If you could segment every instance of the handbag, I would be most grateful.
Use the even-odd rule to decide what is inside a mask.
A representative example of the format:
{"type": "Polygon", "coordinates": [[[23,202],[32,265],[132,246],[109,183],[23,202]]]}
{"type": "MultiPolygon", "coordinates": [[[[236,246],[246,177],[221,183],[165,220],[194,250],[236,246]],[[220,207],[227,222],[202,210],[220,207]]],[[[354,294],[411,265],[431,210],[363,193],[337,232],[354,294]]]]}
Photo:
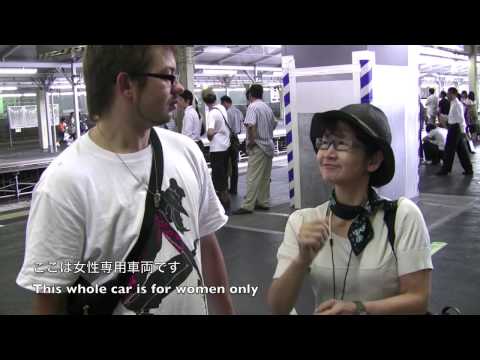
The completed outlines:
{"type": "MultiPolygon", "coordinates": [[[[71,315],[111,315],[124,294],[115,294],[111,291],[114,286],[126,286],[129,274],[127,273],[120,273],[116,278],[100,285],[106,288],[106,294],[83,294],[79,293],[75,294],[68,294],[67,299],[67,313],[71,315]]],[[[130,252],[125,261],[127,263],[137,259],[150,236],[153,227],[154,215],[154,200],[152,195],[155,191],[155,183],[156,185],[154,155],[152,158],[151,173],[148,186],[150,191],[147,194],[145,204],[145,212],[138,240],[130,252]]],[[[150,140],[153,150],[158,161],[158,183],[162,185],[163,175],[163,153],[161,143],[155,130],[152,128],[150,132],[150,140]]],[[[93,285],[81,276],[80,276],[73,286],[81,286],[88,287],[93,285]]]]}

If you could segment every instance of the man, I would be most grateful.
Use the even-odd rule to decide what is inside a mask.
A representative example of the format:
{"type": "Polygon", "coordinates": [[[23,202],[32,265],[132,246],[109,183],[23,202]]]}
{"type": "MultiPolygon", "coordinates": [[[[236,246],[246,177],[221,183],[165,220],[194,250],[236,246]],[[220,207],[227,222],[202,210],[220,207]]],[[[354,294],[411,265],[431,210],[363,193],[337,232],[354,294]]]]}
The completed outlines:
{"type": "Polygon", "coordinates": [[[202,124],[198,110],[193,106],[194,98],[193,93],[186,89],[180,95],[178,102],[177,107],[184,111],[183,123],[182,128],[182,134],[190,138],[197,143],[197,144],[203,153],[203,144],[201,140],[201,136],[202,124]]]}
{"type": "Polygon", "coordinates": [[[72,142],[77,139],[76,122],[75,117],[75,113],[73,112],[71,112],[67,123],[67,132],[72,142]]]}
{"type": "MultiPolygon", "coordinates": [[[[208,286],[228,286],[223,257],[214,233],[228,221],[215,195],[206,164],[198,147],[184,136],[157,127],[169,121],[169,113],[175,109],[177,97],[183,90],[176,77],[175,47],[171,46],[120,46],[88,46],[84,58],[84,73],[89,111],[97,125],[56,158],[43,174],[34,191],[27,227],[25,260],[16,283],[35,292],[32,311],[36,314],[54,314],[65,313],[71,298],[66,296],[67,288],[81,279],[91,284],[102,285],[124,274],[128,264],[127,283],[133,290],[114,302],[113,314],[207,314],[205,295],[180,293],[178,289],[201,284],[208,286]],[[125,265],[125,260],[139,239],[139,233],[147,234],[145,244],[135,255],[135,261],[125,265]],[[152,226],[143,230],[144,213],[153,214],[152,226]],[[152,149],[149,139],[156,145],[160,142],[163,153],[152,149]],[[82,271],[68,271],[69,264],[82,271]]],[[[228,294],[209,296],[216,312],[226,314],[233,313],[231,300],[228,294]]],[[[88,306],[83,309],[87,313],[92,309],[88,306]]]]}
{"type": "MultiPolygon", "coordinates": [[[[418,139],[419,143],[418,154],[420,159],[420,163],[424,163],[424,154],[422,138],[422,134],[424,127],[426,116],[426,110],[424,106],[421,101],[420,96],[418,97],[419,109],[419,122],[418,139]]],[[[314,141],[312,138],[312,142],[314,141]]]]}
{"type": "Polygon", "coordinates": [[[450,102],[450,108],[448,118],[448,130],[445,148],[444,162],[441,170],[436,175],[443,176],[451,172],[452,167],[455,155],[455,151],[457,153],[461,164],[464,170],[463,174],[469,176],[473,174],[472,164],[468,155],[464,139],[466,126],[463,110],[463,107],[461,103],[458,99],[458,91],[454,86],[448,89],[447,95],[450,102]]]}
{"type": "Polygon", "coordinates": [[[442,90],[440,94],[440,99],[438,107],[439,107],[439,121],[443,126],[445,128],[447,127],[448,117],[449,112],[450,108],[450,102],[447,98],[447,96],[446,92],[442,90]]]}
{"type": "Polygon", "coordinates": [[[228,191],[228,162],[230,143],[230,132],[226,124],[228,115],[225,108],[221,104],[216,104],[217,98],[212,89],[209,88],[202,91],[202,99],[209,109],[207,117],[207,137],[210,142],[210,158],[212,179],[215,190],[227,214],[230,212],[230,197],[228,191]]]}
{"type": "Polygon", "coordinates": [[[425,157],[427,161],[434,165],[440,164],[440,159],[443,159],[444,153],[445,143],[447,135],[447,130],[440,125],[438,128],[435,124],[427,124],[426,129],[428,135],[424,137],[423,142],[423,148],[425,153],[425,157]]]}
{"type": "Polygon", "coordinates": [[[239,215],[252,213],[254,209],[263,210],[269,210],[270,184],[273,157],[274,153],[273,132],[277,124],[277,122],[271,109],[267,104],[263,102],[263,87],[258,84],[253,84],[249,90],[249,104],[245,118],[244,124],[247,129],[247,151],[249,156],[248,160],[247,179],[247,195],[241,207],[233,213],[239,215]]]}
{"type": "Polygon", "coordinates": [[[426,101],[427,113],[428,118],[427,123],[435,124],[438,106],[438,99],[436,95],[435,94],[435,89],[431,88],[429,88],[429,92],[430,96],[428,97],[426,101]]]}
{"type": "MultiPolygon", "coordinates": [[[[242,132],[242,129],[244,117],[241,111],[237,107],[233,106],[231,98],[228,96],[223,96],[221,99],[221,103],[227,111],[229,125],[233,132],[238,135],[242,132]]],[[[229,160],[231,165],[230,188],[229,190],[230,194],[237,195],[238,179],[238,169],[239,153],[236,151],[232,151],[232,148],[230,148],[229,156],[229,160]]]]}

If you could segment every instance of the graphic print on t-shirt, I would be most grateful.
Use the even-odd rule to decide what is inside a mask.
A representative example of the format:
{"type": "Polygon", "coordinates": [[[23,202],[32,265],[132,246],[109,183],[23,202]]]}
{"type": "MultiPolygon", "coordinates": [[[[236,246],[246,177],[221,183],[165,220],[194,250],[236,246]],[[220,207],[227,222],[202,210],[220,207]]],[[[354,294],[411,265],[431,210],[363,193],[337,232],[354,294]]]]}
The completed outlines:
{"type": "Polygon", "coordinates": [[[199,239],[195,239],[193,252],[189,249],[182,239],[182,234],[191,230],[184,226],[181,215],[189,216],[182,205],[182,200],[185,196],[185,192],[177,183],[176,179],[170,179],[168,189],[161,192],[161,198],[159,210],[155,212],[153,226],[151,233],[140,256],[136,261],[143,262],[153,262],[154,266],[150,273],[135,273],[128,277],[128,285],[135,289],[139,286],[146,288],[146,294],[135,292],[128,295],[123,299],[124,306],[137,314],[148,314],[150,310],[158,308],[164,298],[176,292],[176,287],[184,285],[202,285],[201,273],[195,261],[195,256],[199,239]],[[157,288],[171,288],[167,291],[156,293],[151,290],[154,283],[157,288]],[[197,279],[196,284],[188,283],[184,284],[191,275],[197,279]],[[164,238],[168,241],[163,243],[164,238]]]}

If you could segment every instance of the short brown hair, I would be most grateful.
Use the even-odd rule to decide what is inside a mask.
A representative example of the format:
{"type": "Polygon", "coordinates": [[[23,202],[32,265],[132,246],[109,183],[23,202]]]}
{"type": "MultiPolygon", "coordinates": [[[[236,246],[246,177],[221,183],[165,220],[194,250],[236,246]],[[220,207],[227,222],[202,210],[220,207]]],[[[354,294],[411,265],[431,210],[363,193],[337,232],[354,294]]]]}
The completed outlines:
{"type": "Polygon", "coordinates": [[[217,98],[212,88],[207,88],[202,91],[201,95],[204,102],[204,103],[209,105],[216,102],[217,98]]]}
{"type": "MultiPolygon", "coordinates": [[[[147,72],[152,62],[152,45],[104,45],[100,46],[94,45],[89,45],[86,49],[83,61],[83,69],[85,85],[86,85],[88,111],[92,119],[103,114],[110,109],[113,99],[114,84],[116,77],[120,72],[135,73],[142,73],[147,72]]],[[[142,78],[138,78],[138,83],[140,87],[144,86],[146,79],[142,78]]],[[[175,52],[174,46],[167,46],[171,51],[175,52]]]]}

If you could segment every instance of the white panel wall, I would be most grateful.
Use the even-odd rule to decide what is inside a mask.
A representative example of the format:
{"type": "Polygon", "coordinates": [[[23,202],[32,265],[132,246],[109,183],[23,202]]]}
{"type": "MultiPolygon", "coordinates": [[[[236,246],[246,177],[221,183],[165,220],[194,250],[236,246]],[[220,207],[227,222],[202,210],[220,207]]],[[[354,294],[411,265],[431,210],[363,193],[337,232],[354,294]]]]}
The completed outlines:
{"type": "Polygon", "coordinates": [[[298,171],[295,169],[295,179],[299,182],[300,190],[295,192],[300,202],[298,206],[296,200],[296,207],[304,208],[317,206],[325,201],[329,198],[331,191],[330,185],[326,184],[321,177],[318,164],[313,149],[309,135],[310,131],[311,121],[314,113],[338,109],[354,102],[353,80],[318,81],[306,82],[299,82],[297,77],[296,90],[296,106],[298,117],[298,130],[294,132],[294,141],[298,146],[298,155],[293,157],[299,161],[298,171]]]}
{"type": "Polygon", "coordinates": [[[390,198],[398,198],[399,196],[414,197],[418,195],[418,135],[419,123],[415,105],[418,101],[415,91],[417,87],[416,78],[411,72],[410,67],[398,66],[376,65],[373,75],[376,80],[372,104],[383,110],[388,117],[392,133],[392,147],[394,151],[396,163],[396,171],[393,180],[388,184],[380,189],[381,194],[390,198]]]}
{"type": "Polygon", "coordinates": [[[354,93],[353,80],[322,81],[310,82],[298,82],[302,79],[297,77],[297,96],[296,101],[298,113],[310,113],[321,112],[340,108],[354,102],[354,93]]]}

